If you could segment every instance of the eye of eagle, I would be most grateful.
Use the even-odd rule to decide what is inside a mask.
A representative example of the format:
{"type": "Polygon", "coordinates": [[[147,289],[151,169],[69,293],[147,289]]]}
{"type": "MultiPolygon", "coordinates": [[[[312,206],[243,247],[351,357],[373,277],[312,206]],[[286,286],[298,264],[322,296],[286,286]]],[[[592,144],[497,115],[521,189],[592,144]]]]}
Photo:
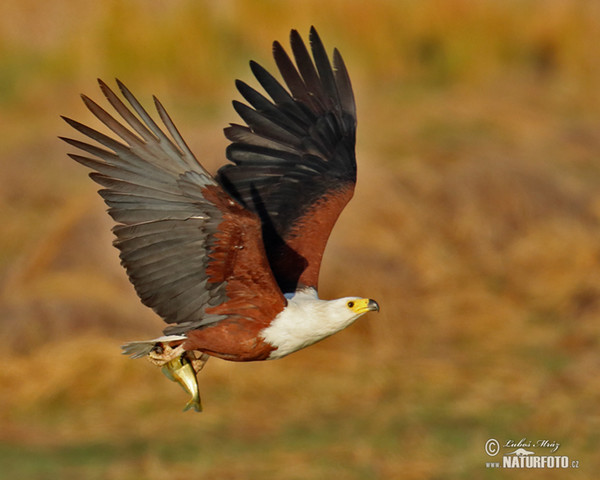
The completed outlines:
{"type": "Polygon", "coordinates": [[[354,303],[353,301],[349,301],[347,304],[347,305],[349,308],[353,308],[354,307],[354,303]]]}

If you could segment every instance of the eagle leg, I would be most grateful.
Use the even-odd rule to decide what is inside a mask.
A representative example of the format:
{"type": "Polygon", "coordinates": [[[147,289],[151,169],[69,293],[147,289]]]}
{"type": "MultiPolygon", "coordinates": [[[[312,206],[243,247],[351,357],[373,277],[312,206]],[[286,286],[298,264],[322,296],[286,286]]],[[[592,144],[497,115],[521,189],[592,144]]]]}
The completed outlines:
{"type": "Polygon", "coordinates": [[[208,354],[195,351],[189,352],[188,358],[190,359],[193,369],[197,375],[203,368],[206,363],[210,357],[208,354]]]}

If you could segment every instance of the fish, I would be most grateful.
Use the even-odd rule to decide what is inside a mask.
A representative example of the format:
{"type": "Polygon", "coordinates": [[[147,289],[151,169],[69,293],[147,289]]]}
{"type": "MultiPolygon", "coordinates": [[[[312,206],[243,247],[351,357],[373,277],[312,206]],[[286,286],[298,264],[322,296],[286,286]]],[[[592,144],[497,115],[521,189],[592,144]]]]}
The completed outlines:
{"type": "Polygon", "coordinates": [[[171,380],[179,383],[186,392],[192,396],[182,411],[192,409],[198,412],[202,412],[202,406],[196,374],[191,362],[185,354],[168,362],[162,367],[162,371],[165,376],[171,380]]]}

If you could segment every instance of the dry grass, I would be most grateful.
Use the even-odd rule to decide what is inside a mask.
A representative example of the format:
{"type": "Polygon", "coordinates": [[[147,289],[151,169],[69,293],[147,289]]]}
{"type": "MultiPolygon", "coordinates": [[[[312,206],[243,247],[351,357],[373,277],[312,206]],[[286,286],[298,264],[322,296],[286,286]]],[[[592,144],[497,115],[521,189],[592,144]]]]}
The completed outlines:
{"type": "MultiPolygon", "coordinates": [[[[412,2],[305,2],[292,8],[290,2],[103,1],[83,6],[70,0],[42,3],[6,1],[0,6],[0,129],[0,222],[0,328],[5,361],[0,373],[0,462],[7,478],[173,479],[201,477],[231,479],[509,478],[505,471],[486,469],[486,439],[550,439],[562,443],[558,453],[580,461],[579,478],[593,478],[599,467],[600,398],[598,324],[600,313],[600,64],[596,47],[600,40],[600,14],[597,2],[544,1],[506,2],[461,0],[412,2]],[[182,414],[185,394],[150,365],[120,357],[118,343],[158,333],[163,324],[140,305],[118,264],[104,208],[81,168],[71,163],[55,136],[70,133],[58,119],[59,113],[89,120],[76,95],[81,91],[100,99],[93,78],[118,76],[147,101],[155,92],[166,105],[195,152],[212,170],[222,163],[225,143],[218,130],[235,118],[228,102],[234,96],[233,77],[250,78],[246,60],[251,57],[270,67],[269,46],[274,37],[283,40],[293,26],[305,33],[315,23],[327,45],[340,47],[352,73],[360,110],[358,151],[360,174],[356,196],[340,220],[329,243],[321,278],[323,297],[359,294],[376,298],[383,309],[325,342],[280,361],[238,365],[211,359],[200,379],[206,411],[202,415],[182,414]]],[[[521,472],[520,477],[566,478],[565,471],[521,472]]]]}

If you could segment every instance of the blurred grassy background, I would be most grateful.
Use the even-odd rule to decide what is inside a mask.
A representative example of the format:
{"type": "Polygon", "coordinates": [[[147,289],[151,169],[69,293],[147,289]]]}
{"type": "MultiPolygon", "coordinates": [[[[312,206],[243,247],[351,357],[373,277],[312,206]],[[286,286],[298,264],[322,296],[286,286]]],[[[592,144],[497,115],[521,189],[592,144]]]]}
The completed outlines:
{"type": "MultiPolygon", "coordinates": [[[[140,1],[4,0],[0,5],[0,329],[4,360],[0,373],[0,462],[5,478],[42,479],[276,478],[281,479],[512,478],[517,472],[486,469],[485,440],[549,439],[562,443],[558,453],[580,461],[577,478],[592,478],[600,468],[600,375],[598,321],[600,313],[600,3],[593,1],[462,0],[390,1],[140,1]],[[376,298],[383,308],[331,339],[278,362],[234,364],[212,359],[199,377],[206,411],[200,415],[180,413],[187,396],[149,364],[119,356],[121,342],[156,335],[163,323],[139,304],[111,246],[110,222],[84,169],[70,161],[56,136],[73,134],[58,117],[61,113],[91,123],[78,97],[80,91],[101,100],[94,78],[120,78],[146,103],[157,94],[202,162],[213,172],[224,161],[222,127],[237,119],[229,103],[235,97],[233,78],[251,79],[247,63],[251,57],[271,69],[270,46],[274,38],[286,43],[291,27],[305,35],[314,23],[329,50],[340,47],[352,76],[359,109],[359,182],[356,195],[333,232],[320,279],[323,298],[355,294],[376,298]]],[[[566,478],[575,471],[520,472],[519,478],[566,478]]]]}

